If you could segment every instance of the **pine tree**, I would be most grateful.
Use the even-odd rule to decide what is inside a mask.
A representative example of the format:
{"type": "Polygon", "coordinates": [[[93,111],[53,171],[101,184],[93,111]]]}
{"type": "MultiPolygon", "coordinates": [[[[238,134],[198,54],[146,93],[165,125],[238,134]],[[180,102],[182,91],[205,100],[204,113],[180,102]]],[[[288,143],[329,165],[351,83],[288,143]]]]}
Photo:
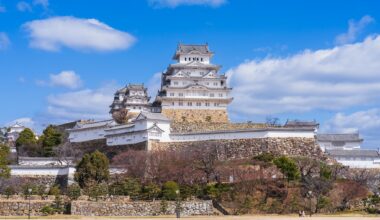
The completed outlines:
{"type": "Polygon", "coordinates": [[[31,129],[27,128],[25,128],[19,135],[18,139],[16,141],[16,145],[17,147],[29,145],[35,145],[37,143],[36,138],[34,133],[31,129]]]}
{"type": "Polygon", "coordinates": [[[10,176],[10,168],[8,166],[8,160],[10,152],[9,147],[5,146],[7,145],[1,145],[0,143],[0,178],[9,178],[10,176]]]}
{"type": "Polygon", "coordinates": [[[48,157],[55,156],[54,151],[54,147],[55,147],[62,143],[62,134],[55,129],[52,125],[50,125],[43,131],[43,135],[40,138],[40,142],[42,146],[43,156],[48,157]]]}
{"type": "Polygon", "coordinates": [[[92,183],[98,184],[109,180],[109,161],[107,157],[102,153],[98,151],[96,151],[90,154],[85,154],[82,159],[78,164],[76,168],[75,178],[75,182],[76,180],[82,189],[87,187],[92,183]]]}

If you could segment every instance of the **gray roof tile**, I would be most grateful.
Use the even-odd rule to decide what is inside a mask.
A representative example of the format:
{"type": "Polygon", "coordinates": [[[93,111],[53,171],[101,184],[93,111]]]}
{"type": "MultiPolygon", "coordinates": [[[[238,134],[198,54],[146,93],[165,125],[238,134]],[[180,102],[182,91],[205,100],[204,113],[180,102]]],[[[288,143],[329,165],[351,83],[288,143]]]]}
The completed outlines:
{"type": "Polygon", "coordinates": [[[375,150],[371,150],[365,149],[367,150],[361,149],[356,149],[352,150],[329,150],[325,153],[334,157],[340,156],[353,157],[378,157],[380,158],[379,152],[375,150]]]}
{"type": "Polygon", "coordinates": [[[317,140],[320,141],[349,141],[360,142],[364,140],[360,138],[359,133],[349,133],[347,134],[318,134],[317,136],[317,140]]]}

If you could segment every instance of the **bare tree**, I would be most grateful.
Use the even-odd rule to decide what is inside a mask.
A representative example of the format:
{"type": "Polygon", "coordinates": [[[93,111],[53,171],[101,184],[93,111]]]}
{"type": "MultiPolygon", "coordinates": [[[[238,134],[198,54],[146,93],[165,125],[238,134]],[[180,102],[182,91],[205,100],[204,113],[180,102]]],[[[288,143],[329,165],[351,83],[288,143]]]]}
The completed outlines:
{"type": "Polygon", "coordinates": [[[82,157],[82,153],[79,149],[72,146],[69,142],[66,142],[54,148],[54,154],[56,155],[55,157],[59,160],[61,164],[69,164],[78,160],[82,157]]]}

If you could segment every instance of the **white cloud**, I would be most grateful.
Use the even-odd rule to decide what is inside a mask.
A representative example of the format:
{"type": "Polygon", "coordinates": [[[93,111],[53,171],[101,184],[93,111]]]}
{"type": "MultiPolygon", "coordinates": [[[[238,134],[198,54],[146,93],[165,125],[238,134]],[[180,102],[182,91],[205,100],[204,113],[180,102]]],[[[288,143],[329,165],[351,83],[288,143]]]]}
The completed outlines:
{"type": "Polygon", "coordinates": [[[117,30],[95,19],[84,19],[66,16],[67,17],[54,17],[42,20],[35,20],[24,24],[25,29],[29,32],[30,38],[30,45],[31,47],[49,51],[58,51],[63,47],[65,47],[77,50],[104,51],[110,51],[130,48],[135,41],[135,38],[129,33],[117,30]]]}
{"type": "Polygon", "coordinates": [[[228,71],[229,83],[233,88],[232,94],[234,99],[230,110],[239,115],[267,115],[279,113],[286,113],[303,112],[320,109],[331,110],[340,110],[348,107],[360,105],[362,106],[380,103],[380,61],[380,36],[372,36],[359,43],[341,46],[328,49],[312,51],[308,50],[286,58],[267,58],[260,60],[247,61],[228,71]]]}
{"type": "Polygon", "coordinates": [[[71,89],[77,89],[81,87],[82,85],[82,81],[79,75],[77,75],[74,71],[70,71],[66,70],[67,71],[61,71],[60,73],[56,74],[51,74],[49,80],[49,81],[40,80],[36,80],[36,84],[39,86],[44,86],[59,87],[63,87],[71,89]]]}
{"type": "Polygon", "coordinates": [[[345,133],[360,132],[363,136],[365,140],[366,145],[373,147],[380,147],[380,142],[379,138],[380,134],[380,109],[376,108],[360,111],[349,114],[342,113],[338,113],[331,119],[326,122],[322,127],[322,131],[327,132],[345,133]]]}
{"type": "Polygon", "coordinates": [[[159,73],[155,73],[149,80],[147,84],[148,91],[150,98],[151,96],[151,101],[154,101],[156,94],[157,96],[157,91],[160,89],[161,85],[161,77],[162,73],[158,72],[159,73]]]}
{"type": "Polygon", "coordinates": [[[46,9],[49,5],[49,1],[47,0],[34,0],[33,3],[35,5],[39,5],[46,9]]]}
{"type": "Polygon", "coordinates": [[[227,0],[149,0],[149,4],[154,7],[165,7],[174,8],[183,5],[189,5],[187,6],[195,5],[199,5],[215,7],[221,6],[227,2],[227,0]]]}
{"type": "Polygon", "coordinates": [[[79,75],[78,75],[73,71],[62,71],[62,72],[58,74],[54,74],[50,75],[50,82],[52,86],[59,86],[66,87],[72,89],[76,89],[82,86],[82,82],[79,75]]]}
{"type": "Polygon", "coordinates": [[[18,2],[16,6],[19,11],[24,12],[31,12],[33,11],[32,6],[28,3],[24,1],[19,1],[21,2],[18,2]]]}
{"type": "Polygon", "coordinates": [[[25,127],[27,127],[33,129],[35,125],[36,124],[32,118],[26,117],[22,117],[24,118],[19,118],[7,123],[6,124],[7,127],[10,126],[17,124],[19,124],[25,127]]]}
{"type": "Polygon", "coordinates": [[[8,48],[9,44],[10,46],[10,41],[6,33],[2,32],[0,32],[0,50],[4,50],[4,49],[8,48]]]}
{"type": "Polygon", "coordinates": [[[375,21],[371,16],[365,15],[367,16],[363,16],[359,21],[351,20],[349,22],[349,26],[347,32],[339,35],[335,38],[336,44],[340,45],[344,44],[351,43],[355,42],[358,36],[363,30],[364,28],[375,21]]]}
{"type": "Polygon", "coordinates": [[[6,12],[6,8],[4,6],[0,5],[0,13],[2,13],[6,12]]]}
{"type": "Polygon", "coordinates": [[[101,119],[110,118],[109,113],[109,106],[112,102],[114,93],[117,89],[119,87],[113,84],[110,84],[95,90],[89,89],[85,89],[78,91],[59,94],[53,95],[48,96],[47,100],[48,102],[47,113],[52,119],[50,120],[54,121],[54,119],[62,120],[64,119],[68,120],[91,119],[101,119]]]}

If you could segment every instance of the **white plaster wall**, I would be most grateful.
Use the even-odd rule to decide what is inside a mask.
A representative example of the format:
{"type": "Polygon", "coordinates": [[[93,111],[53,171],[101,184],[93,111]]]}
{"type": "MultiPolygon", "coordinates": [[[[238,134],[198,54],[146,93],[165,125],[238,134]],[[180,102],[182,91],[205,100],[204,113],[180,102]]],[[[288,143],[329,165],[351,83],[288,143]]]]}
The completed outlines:
{"type": "Polygon", "coordinates": [[[143,131],[145,132],[140,132],[125,134],[115,136],[111,136],[107,137],[107,145],[110,146],[123,145],[140,143],[148,140],[148,136],[147,131],[143,131]]]}
{"type": "Polygon", "coordinates": [[[69,138],[70,142],[82,142],[94,140],[104,139],[105,133],[104,128],[105,130],[105,127],[99,127],[101,128],[87,129],[80,130],[70,131],[69,138]]]}
{"type": "Polygon", "coordinates": [[[34,168],[28,167],[29,168],[17,166],[12,166],[11,169],[11,175],[14,176],[49,176],[68,175],[69,173],[69,168],[67,167],[50,167],[52,168],[45,167],[41,168],[37,167],[34,168]]]}
{"type": "Polygon", "coordinates": [[[331,149],[329,150],[336,149],[360,149],[360,143],[358,142],[346,142],[344,146],[337,147],[333,145],[332,146],[332,142],[318,141],[319,146],[320,146],[322,151],[325,152],[326,149],[331,149]]]}
{"type": "Polygon", "coordinates": [[[32,160],[27,160],[19,159],[18,163],[19,165],[30,166],[38,166],[55,165],[69,165],[68,162],[70,163],[70,161],[60,161],[56,159],[52,158],[42,158],[39,160],[36,159],[32,160]]]}
{"type": "Polygon", "coordinates": [[[267,138],[265,137],[281,138],[295,137],[302,138],[314,138],[315,135],[313,131],[249,131],[231,132],[225,131],[227,132],[219,133],[197,134],[190,134],[184,135],[170,134],[170,141],[177,142],[190,141],[194,141],[217,140],[222,140],[241,139],[267,138]]]}
{"type": "Polygon", "coordinates": [[[355,160],[339,159],[338,162],[346,166],[349,166],[351,168],[380,168],[380,163],[378,162],[375,163],[373,159],[371,160],[355,160]]]}

